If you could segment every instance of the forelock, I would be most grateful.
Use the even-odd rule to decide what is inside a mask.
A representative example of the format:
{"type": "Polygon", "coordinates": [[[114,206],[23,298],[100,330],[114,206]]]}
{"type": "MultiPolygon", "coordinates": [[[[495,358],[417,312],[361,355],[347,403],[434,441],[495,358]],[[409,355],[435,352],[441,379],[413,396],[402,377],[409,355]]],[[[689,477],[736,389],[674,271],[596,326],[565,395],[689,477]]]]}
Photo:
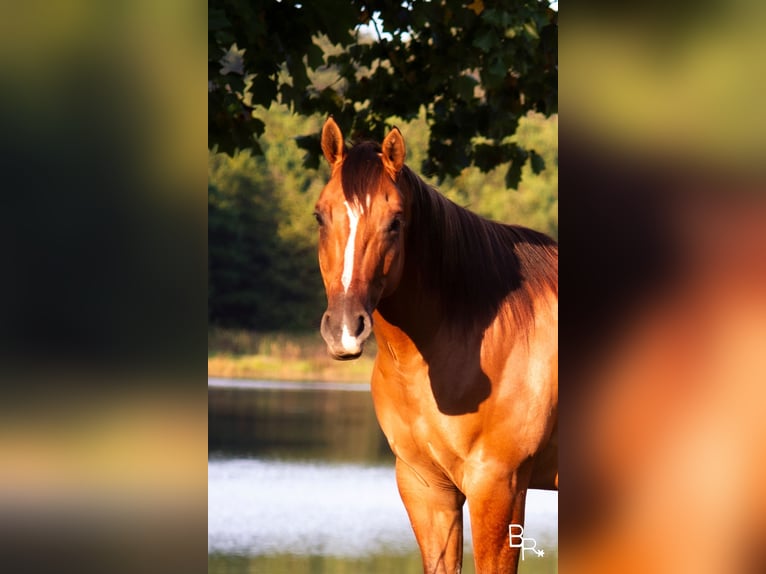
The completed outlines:
{"type": "Polygon", "coordinates": [[[346,200],[354,203],[363,202],[366,195],[378,189],[382,180],[386,176],[380,155],[381,149],[380,145],[374,142],[362,142],[351,148],[344,159],[341,170],[341,183],[346,200]]]}

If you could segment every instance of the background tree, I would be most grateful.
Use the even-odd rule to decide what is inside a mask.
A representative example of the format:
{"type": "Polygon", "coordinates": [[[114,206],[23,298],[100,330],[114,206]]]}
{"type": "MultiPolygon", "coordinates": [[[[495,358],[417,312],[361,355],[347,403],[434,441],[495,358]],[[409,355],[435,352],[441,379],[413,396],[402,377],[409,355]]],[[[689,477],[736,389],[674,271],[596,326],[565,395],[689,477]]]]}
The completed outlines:
{"type": "MultiPolygon", "coordinates": [[[[367,138],[381,139],[392,116],[408,121],[418,117],[423,107],[430,130],[428,153],[419,169],[442,180],[447,176],[457,176],[465,166],[475,165],[485,172],[506,164],[505,185],[516,188],[528,158],[534,171],[541,171],[544,161],[534,150],[527,150],[512,139],[521,117],[531,110],[547,115],[557,112],[557,12],[539,0],[475,0],[468,5],[462,0],[393,2],[316,0],[310,2],[253,0],[209,0],[209,146],[230,154],[245,147],[261,154],[257,138],[264,133],[265,123],[253,115],[254,108],[280,102],[302,116],[332,114],[343,130],[354,139],[367,138]]],[[[296,139],[305,152],[304,165],[316,167],[321,156],[317,131],[296,139]]]]}

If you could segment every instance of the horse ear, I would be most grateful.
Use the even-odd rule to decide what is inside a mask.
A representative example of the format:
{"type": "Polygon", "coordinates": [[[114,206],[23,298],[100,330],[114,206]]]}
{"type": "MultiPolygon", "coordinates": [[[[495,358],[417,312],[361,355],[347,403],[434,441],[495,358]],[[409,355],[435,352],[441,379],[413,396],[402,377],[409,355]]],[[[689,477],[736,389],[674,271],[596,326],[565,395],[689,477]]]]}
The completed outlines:
{"type": "Polygon", "coordinates": [[[382,156],[384,165],[391,169],[397,175],[404,165],[406,154],[406,149],[403,136],[395,125],[382,142],[382,156]]]}
{"type": "Polygon", "coordinates": [[[323,153],[328,162],[332,166],[343,158],[344,150],[344,143],[343,136],[340,129],[332,117],[329,117],[323,125],[321,136],[321,145],[323,153]]]}

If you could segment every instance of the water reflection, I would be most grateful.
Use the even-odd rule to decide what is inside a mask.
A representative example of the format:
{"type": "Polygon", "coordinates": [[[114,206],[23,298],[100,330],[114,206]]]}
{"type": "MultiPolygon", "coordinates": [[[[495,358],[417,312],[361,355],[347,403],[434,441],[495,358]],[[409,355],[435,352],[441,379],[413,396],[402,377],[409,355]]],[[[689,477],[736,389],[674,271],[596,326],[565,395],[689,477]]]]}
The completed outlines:
{"type": "MultiPolygon", "coordinates": [[[[388,573],[421,572],[420,557],[395,482],[392,456],[379,430],[368,392],[363,388],[261,384],[232,387],[210,387],[209,528],[209,573],[388,573]]],[[[529,491],[526,534],[535,537],[547,555],[543,558],[528,556],[519,572],[556,572],[557,522],[557,494],[529,491]]],[[[464,572],[473,572],[469,525],[466,519],[466,552],[464,572]]]]}
{"type": "Polygon", "coordinates": [[[208,401],[209,407],[209,452],[222,454],[268,458],[310,460],[370,464],[391,464],[393,460],[389,447],[377,424],[368,386],[356,384],[328,383],[280,383],[260,381],[238,381],[211,379],[209,383],[208,401]]]}
{"type": "Polygon", "coordinates": [[[352,557],[360,557],[381,553],[409,553],[415,549],[406,514],[398,496],[392,467],[372,467],[250,460],[211,460],[209,464],[209,550],[241,554],[325,554],[352,557]]]}

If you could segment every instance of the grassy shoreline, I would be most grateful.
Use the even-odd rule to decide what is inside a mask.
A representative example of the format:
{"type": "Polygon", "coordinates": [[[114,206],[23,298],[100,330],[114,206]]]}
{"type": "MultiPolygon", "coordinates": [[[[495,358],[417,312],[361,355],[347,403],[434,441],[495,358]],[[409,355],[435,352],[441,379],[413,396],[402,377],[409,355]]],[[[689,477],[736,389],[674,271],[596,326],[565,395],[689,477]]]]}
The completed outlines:
{"type": "Polygon", "coordinates": [[[310,381],[369,382],[376,351],[375,340],[371,339],[365,346],[364,354],[359,359],[351,361],[336,361],[328,355],[325,344],[318,332],[302,333],[275,332],[269,333],[256,332],[240,329],[226,329],[214,327],[208,330],[208,376],[213,377],[277,380],[310,381]]]}

